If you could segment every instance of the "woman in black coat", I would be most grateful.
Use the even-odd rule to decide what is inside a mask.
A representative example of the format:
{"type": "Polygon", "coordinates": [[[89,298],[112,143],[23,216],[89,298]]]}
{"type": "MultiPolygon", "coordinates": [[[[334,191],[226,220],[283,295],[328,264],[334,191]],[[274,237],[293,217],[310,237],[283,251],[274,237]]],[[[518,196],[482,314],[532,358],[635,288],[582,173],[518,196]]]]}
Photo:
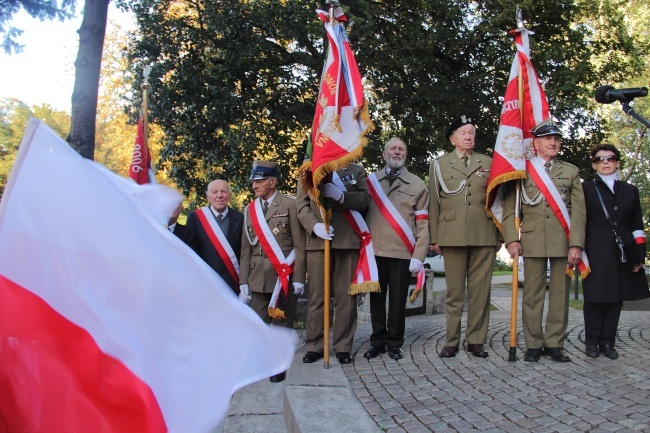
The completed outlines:
{"type": "Polygon", "coordinates": [[[619,356],[614,347],[617,328],[623,301],[632,301],[650,297],[648,285],[643,269],[643,263],[619,263],[620,251],[616,244],[612,231],[612,226],[608,221],[595,188],[598,188],[617,234],[621,236],[631,236],[635,238],[639,254],[639,261],[644,261],[646,248],[638,188],[630,184],[618,181],[616,172],[620,164],[620,151],[612,144],[601,144],[591,150],[592,166],[597,173],[595,181],[584,181],[583,186],[587,211],[585,249],[592,272],[583,280],[585,335],[586,355],[595,358],[601,353],[611,359],[615,359],[619,356]]]}

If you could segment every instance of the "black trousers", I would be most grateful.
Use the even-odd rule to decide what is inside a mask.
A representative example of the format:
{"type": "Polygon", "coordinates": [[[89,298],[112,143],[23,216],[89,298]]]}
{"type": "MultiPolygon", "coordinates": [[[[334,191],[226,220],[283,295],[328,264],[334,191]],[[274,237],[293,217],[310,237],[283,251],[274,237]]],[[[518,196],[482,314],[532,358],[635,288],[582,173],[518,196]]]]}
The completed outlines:
{"type": "Polygon", "coordinates": [[[400,348],[404,342],[406,301],[411,278],[409,270],[410,260],[384,257],[376,257],[381,293],[370,293],[370,307],[372,328],[371,345],[381,349],[385,346],[389,348],[400,348]],[[388,317],[386,313],[386,299],[388,295],[388,317]]]}
{"type": "Polygon", "coordinates": [[[584,302],[583,310],[585,326],[585,345],[609,345],[614,346],[616,334],[623,302],[611,303],[600,303],[584,302]]]}

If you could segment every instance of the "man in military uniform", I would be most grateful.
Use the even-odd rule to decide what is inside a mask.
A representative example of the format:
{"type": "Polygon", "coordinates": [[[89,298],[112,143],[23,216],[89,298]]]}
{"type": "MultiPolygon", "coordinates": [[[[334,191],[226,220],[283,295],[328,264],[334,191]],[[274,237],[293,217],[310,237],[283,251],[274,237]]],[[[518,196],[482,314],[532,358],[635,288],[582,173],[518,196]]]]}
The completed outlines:
{"type": "Polygon", "coordinates": [[[343,210],[354,210],[362,212],[368,208],[370,200],[366,183],[366,172],[360,165],[351,164],[350,166],[332,173],[340,178],[345,190],[341,190],[331,182],[323,185],[323,195],[333,201],[330,231],[326,230],[320,211],[315,202],[300,188],[297,199],[298,217],[306,232],[306,246],[307,268],[309,279],[309,302],[305,344],[307,351],[303,358],[303,362],[312,363],[323,357],[324,345],[324,240],[332,240],[331,267],[332,292],[334,299],[333,345],[336,356],[340,363],[345,364],[352,362],[350,354],[357,325],[357,316],[356,295],[348,294],[358,262],[361,244],[359,236],[355,233],[343,214],[343,210]]]}
{"type": "Polygon", "coordinates": [[[364,358],[371,359],[388,349],[388,356],[393,359],[401,359],[403,355],[401,348],[404,341],[406,302],[412,273],[417,273],[423,271],[423,262],[429,247],[428,217],[429,193],[424,182],[418,177],[409,172],[404,165],[407,154],[407,147],[400,138],[393,138],[386,143],[383,155],[386,164],[385,168],[368,176],[367,183],[370,187],[371,203],[366,215],[366,219],[372,240],[379,276],[380,292],[370,293],[370,306],[372,326],[371,344],[364,354],[364,358]],[[388,297],[388,319],[386,313],[386,303],[387,293],[388,297]]]}
{"type": "Polygon", "coordinates": [[[467,286],[468,300],[466,338],[468,352],[477,357],[488,357],[485,345],[489,321],[491,280],[494,257],[500,244],[495,227],[490,216],[484,210],[487,183],[490,173],[492,161],[490,157],[474,152],[476,128],[472,118],[462,115],[453,120],[444,133],[455,149],[451,152],[433,161],[430,166],[429,179],[430,204],[429,209],[429,222],[431,249],[444,257],[445,276],[447,287],[445,304],[446,326],[446,343],[439,354],[441,358],[453,357],[458,353],[461,334],[461,319],[467,286]]]}
{"type": "Polygon", "coordinates": [[[524,285],[522,305],[522,317],[526,346],[525,361],[537,362],[542,354],[549,355],[554,362],[569,362],[569,357],[562,351],[568,320],[569,279],[565,274],[567,264],[572,267],[580,262],[584,243],[586,219],[586,208],[578,170],[575,166],[556,159],[561,146],[561,133],[556,123],[551,119],[546,119],[530,131],[534,135],[533,144],[538,154],[527,162],[527,178],[521,181],[521,241],[514,226],[515,188],[510,186],[504,198],[504,218],[502,224],[504,237],[508,251],[516,260],[520,254],[524,257],[524,285]],[[545,331],[542,326],[546,280],[547,260],[550,264],[549,303],[545,331]],[[564,208],[570,219],[570,233],[568,238],[560,219],[566,219],[559,208],[564,208]],[[555,189],[561,200],[555,201],[551,194],[555,189]],[[544,186],[548,196],[539,187],[544,186]],[[552,208],[559,209],[557,215],[552,208]]]}
{"type": "MultiPolygon", "coordinates": [[[[256,199],[247,206],[244,211],[245,222],[241,242],[240,300],[250,303],[251,308],[267,323],[271,323],[270,311],[274,313],[277,325],[293,328],[296,305],[296,295],[303,294],[305,278],[305,241],[304,232],[298,220],[295,199],[278,193],[277,188],[277,166],[276,162],[256,161],[253,166],[250,178],[256,199]],[[293,263],[293,273],[285,276],[285,284],[292,283],[286,296],[280,294],[284,269],[293,263]]],[[[285,379],[286,371],[270,378],[270,382],[280,382],[285,379]]]]}

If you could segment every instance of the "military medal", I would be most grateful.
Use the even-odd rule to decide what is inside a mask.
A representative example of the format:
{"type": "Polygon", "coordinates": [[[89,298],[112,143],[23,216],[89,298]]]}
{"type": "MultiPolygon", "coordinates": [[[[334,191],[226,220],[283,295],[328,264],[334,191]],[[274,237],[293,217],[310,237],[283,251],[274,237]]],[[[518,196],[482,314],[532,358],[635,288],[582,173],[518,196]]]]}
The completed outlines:
{"type": "Polygon", "coordinates": [[[278,235],[278,234],[280,230],[279,231],[278,226],[275,226],[272,231],[274,235],[278,235]]]}

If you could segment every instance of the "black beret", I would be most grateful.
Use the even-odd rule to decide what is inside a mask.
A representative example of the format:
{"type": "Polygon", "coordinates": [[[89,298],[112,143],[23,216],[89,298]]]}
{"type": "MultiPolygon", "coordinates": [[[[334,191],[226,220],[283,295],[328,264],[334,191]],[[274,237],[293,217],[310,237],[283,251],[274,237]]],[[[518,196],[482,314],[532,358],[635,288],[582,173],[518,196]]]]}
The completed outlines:
{"type": "Polygon", "coordinates": [[[530,131],[534,137],[539,137],[553,135],[563,136],[557,124],[550,118],[541,122],[532,129],[530,131]]]}
{"type": "Polygon", "coordinates": [[[474,119],[467,115],[463,114],[454,119],[445,129],[445,136],[447,139],[459,128],[465,125],[470,124],[476,126],[474,119]]]}

